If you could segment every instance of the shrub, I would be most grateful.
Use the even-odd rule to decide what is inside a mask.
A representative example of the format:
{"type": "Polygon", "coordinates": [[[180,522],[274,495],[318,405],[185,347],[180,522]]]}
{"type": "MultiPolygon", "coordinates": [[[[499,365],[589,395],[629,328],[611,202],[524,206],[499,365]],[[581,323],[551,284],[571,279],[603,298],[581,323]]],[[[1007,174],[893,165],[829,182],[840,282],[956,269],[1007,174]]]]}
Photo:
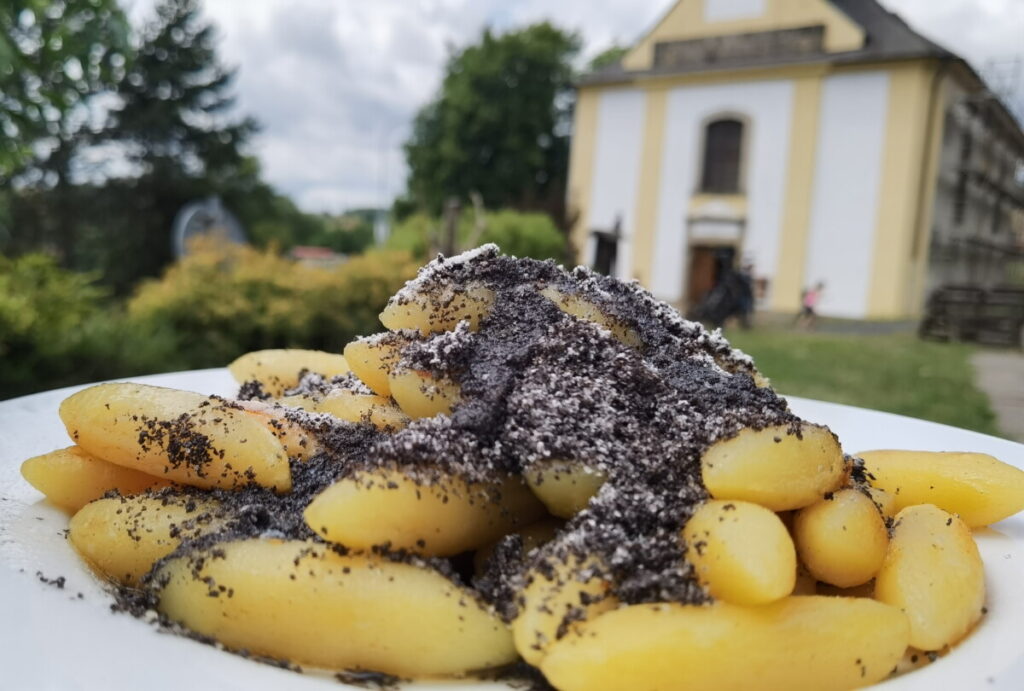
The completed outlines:
{"type": "Polygon", "coordinates": [[[263,348],[298,347],[338,351],[356,335],[381,331],[377,316],[390,296],[415,274],[417,264],[407,252],[375,251],[353,258],[334,269],[314,268],[290,261],[272,252],[208,241],[199,243],[188,257],[170,267],[161,279],[144,282],[125,308],[109,300],[105,289],[97,287],[94,276],[62,270],[50,256],[30,254],[15,260],[0,257],[0,398],[72,384],[158,372],[224,365],[244,352],[263,348]]]}
{"type": "Polygon", "coordinates": [[[531,257],[537,259],[554,259],[561,262],[566,258],[566,239],[548,215],[540,213],[524,213],[508,210],[504,210],[487,214],[487,227],[482,236],[482,242],[492,242],[498,245],[504,253],[519,257],[531,257]]]}
{"type": "Polygon", "coordinates": [[[71,384],[156,371],[162,368],[173,369],[178,363],[172,360],[174,341],[165,333],[143,333],[125,321],[122,314],[107,301],[106,291],[95,284],[95,276],[62,270],[51,256],[30,253],[16,259],[0,257],[0,398],[71,384]]]}
{"type": "MultiPolygon", "coordinates": [[[[473,216],[471,212],[463,213],[460,219],[458,234],[460,247],[465,248],[472,244],[496,243],[504,253],[515,256],[564,261],[566,257],[566,242],[565,237],[547,214],[502,210],[487,213],[485,219],[485,229],[477,240],[473,242],[473,216]]],[[[421,260],[427,259],[432,244],[436,243],[442,224],[440,220],[421,213],[409,216],[394,227],[387,247],[406,251],[421,260]]]]}
{"type": "Polygon", "coordinates": [[[377,317],[390,295],[415,273],[416,264],[406,252],[373,252],[352,259],[333,269],[311,267],[286,259],[271,251],[207,241],[198,243],[187,257],[170,267],[161,279],[145,282],[128,305],[130,320],[148,331],[167,327],[174,335],[181,353],[191,367],[220,366],[247,351],[267,348],[298,347],[338,351],[354,336],[381,330],[377,317]]]}

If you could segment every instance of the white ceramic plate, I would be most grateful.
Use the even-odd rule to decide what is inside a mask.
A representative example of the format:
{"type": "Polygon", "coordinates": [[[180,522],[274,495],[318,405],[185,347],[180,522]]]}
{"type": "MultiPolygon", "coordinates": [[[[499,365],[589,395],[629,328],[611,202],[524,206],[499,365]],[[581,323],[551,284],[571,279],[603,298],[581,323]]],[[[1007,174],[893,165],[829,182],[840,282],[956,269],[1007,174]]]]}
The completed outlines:
{"type": "MultiPolygon", "coordinates": [[[[158,691],[192,688],[256,691],[275,689],[341,689],[336,681],[310,674],[301,675],[246,660],[184,638],[162,634],[144,622],[108,611],[111,599],[73,553],[63,537],[67,516],[46,503],[20,476],[18,468],[23,459],[70,444],[57,415],[59,403],[77,387],[0,402],[0,689],[108,689],[135,688],[158,691]],[[48,579],[66,578],[64,589],[42,583],[37,573],[48,579]]],[[[950,654],[924,669],[880,684],[888,691],[948,689],[1024,689],[1024,516],[1018,516],[977,534],[986,568],[989,612],[974,633],[950,654]]],[[[1024,445],[946,426],[888,414],[791,397],[791,406],[800,417],[827,424],[837,433],[848,451],[887,448],[980,451],[1024,468],[1024,445]]],[[[138,381],[209,393],[232,395],[237,388],[225,370],[219,369],[142,377],[138,381]]],[[[494,684],[412,684],[416,688],[461,690],[505,688],[494,684]]]]}

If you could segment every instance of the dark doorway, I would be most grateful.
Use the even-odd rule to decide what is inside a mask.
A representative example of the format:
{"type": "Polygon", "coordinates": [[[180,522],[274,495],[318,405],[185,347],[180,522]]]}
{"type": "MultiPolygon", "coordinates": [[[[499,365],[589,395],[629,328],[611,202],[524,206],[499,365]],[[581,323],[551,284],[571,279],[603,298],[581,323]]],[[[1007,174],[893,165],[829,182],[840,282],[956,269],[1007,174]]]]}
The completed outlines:
{"type": "Polygon", "coordinates": [[[593,269],[599,273],[610,276],[614,275],[617,257],[618,238],[616,234],[595,231],[594,236],[596,244],[594,264],[593,269]]]}
{"type": "Polygon", "coordinates": [[[687,292],[686,292],[687,304],[691,306],[699,304],[726,273],[732,269],[735,263],[736,251],[735,247],[711,246],[691,246],[690,251],[690,257],[687,292]]]}

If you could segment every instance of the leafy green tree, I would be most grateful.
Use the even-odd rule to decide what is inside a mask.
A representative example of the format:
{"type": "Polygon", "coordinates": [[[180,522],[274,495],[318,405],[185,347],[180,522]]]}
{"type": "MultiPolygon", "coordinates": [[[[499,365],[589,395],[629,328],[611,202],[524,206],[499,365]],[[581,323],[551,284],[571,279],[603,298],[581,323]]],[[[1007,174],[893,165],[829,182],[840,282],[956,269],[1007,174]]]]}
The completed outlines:
{"type": "MultiPolygon", "coordinates": [[[[244,154],[243,145],[256,127],[251,120],[230,118],[232,72],[224,68],[217,57],[214,29],[200,17],[198,0],[163,0],[152,19],[132,41],[133,48],[116,82],[104,86],[107,106],[101,125],[87,135],[79,133],[68,151],[88,145],[106,145],[107,159],[123,154],[128,165],[100,176],[101,182],[68,184],[24,186],[7,197],[9,224],[4,250],[12,254],[44,248],[58,256],[66,267],[100,272],[103,282],[124,295],[140,277],[156,275],[171,259],[171,230],[175,214],[190,200],[220,194],[230,208],[243,200],[272,198],[274,192],[260,180],[259,163],[244,154]]],[[[266,205],[256,209],[245,219],[265,218],[266,205]]]]}
{"type": "Polygon", "coordinates": [[[244,155],[241,149],[256,128],[253,119],[231,120],[226,113],[234,103],[231,90],[235,72],[224,67],[217,58],[215,27],[201,20],[199,0],[165,0],[156,8],[156,18],[143,29],[141,45],[116,91],[123,104],[112,111],[106,136],[127,146],[130,159],[143,166],[144,170],[166,176],[207,177],[213,186],[223,184],[243,166],[244,155]]]}
{"type": "Polygon", "coordinates": [[[588,64],[588,71],[598,71],[616,64],[620,62],[625,55],[629,52],[629,48],[617,45],[613,45],[593,57],[588,64]]]}
{"type": "Polygon", "coordinates": [[[465,198],[473,191],[480,193],[486,206],[547,210],[558,216],[562,213],[572,102],[573,59],[581,45],[577,35],[563,31],[546,22],[498,35],[485,30],[479,42],[451,56],[439,95],[416,115],[411,137],[404,146],[410,170],[409,189],[419,206],[436,215],[449,195],[465,198]]]}
{"type": "MultiPolygon", "coordinates": [[[[458,249],[462,250],[487,243],[496,243],[504,253],[520,257],[565,261],[565,244],[563,235],[550,217],[545,214],[506,210],[485,213],[482,226],[478,226],[471,214],[462,214],[457,231],[458,249]]],[[[421,213],[409,216],[394,227],[387,243],[388,248],[406,251],[421,261],[430,258],[429,254],[434,250],[441,232],[442,221],[421,213]]]]}
{"type": "Polygon", "coordinates": [[[115,0],[4,0],[0,5],[0,185],[8,185],[16,175],[27,176],[26,182],[52,185],[66,184],[75,154],[91,124],[89,116],[93,98],[109,89],[123,76],[129,51],[129,23],[115,0]]]}

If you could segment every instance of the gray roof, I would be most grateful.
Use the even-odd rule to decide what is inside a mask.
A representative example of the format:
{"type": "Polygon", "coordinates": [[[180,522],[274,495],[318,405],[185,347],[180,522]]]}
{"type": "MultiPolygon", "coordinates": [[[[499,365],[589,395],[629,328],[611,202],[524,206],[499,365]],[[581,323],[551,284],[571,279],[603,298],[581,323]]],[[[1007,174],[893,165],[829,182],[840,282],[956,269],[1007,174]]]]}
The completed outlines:
{"type": "Polygon", "coordinates": [[[716,63],[653,68],[649,70],[630,71],[622,68],[621,64],[613,64],[603,69],[583,76],[579,83],[583,85],[622,81],[635,77],[668,75],[727,70],[748,67],[767,67],[790,64],[801,64],[825,62],[838,64],[884,60],[898,60],[930,57],[959,60],[957,55],[913,30],[902,18],[886,9],[875,0],[828,0],[865,30],[866,38],[864,46],[858,50],[834,53],[818,52],[810,54],[721,61],[716,63]]]}

